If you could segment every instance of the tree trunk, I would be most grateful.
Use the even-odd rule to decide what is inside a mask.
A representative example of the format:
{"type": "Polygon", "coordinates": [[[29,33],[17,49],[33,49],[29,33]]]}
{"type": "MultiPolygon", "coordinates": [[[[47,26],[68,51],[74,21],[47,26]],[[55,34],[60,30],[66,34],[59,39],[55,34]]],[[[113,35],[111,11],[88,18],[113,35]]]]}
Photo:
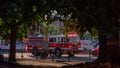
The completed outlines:
{"type": "Polygon", "coordinates": [[[110,29],[113,31],[110,32],[103,29],[104,30],[99,30],[99,40],[100,48],[99,49],[100,51],[98,59],[100,62],[105,62],[118,63],[120,62],[120,44],[119,33],[119,29],[110,29]]]}
{"type": "Polygon", "coordinates": [[[105,36],[103,31],[101,30],[98,31],[99,33],[98,32],[99,36],[99,43],[100,47],[99,48],[100,52],[98,57],[99,61],[103,62],[107,61],[107,48],[105,44],[106,42],[106,36],[105,36]],[[103,60],[103,58],[104,58],[104,59],[103,60]]]}
{"type": "Polygon", "coordinates": [[[48,48],[48,41],[49,43],[48,36],[49,30],[47,26],[45,36],[45,43],[42,50],[41,51],[41,59],[46,59],[47,57],[47,56],[48,50],[47,52],[48,48]]]}
{"type": "Polygon", "coordinates": [[[16,60],[16,39],[17,33],[16,35],[17,30],[16,26],[12,26],[14,27],[11,27],[11,31],[10,40],[10,49],[9,58],[9,62],[17,61],[16,60]]]}

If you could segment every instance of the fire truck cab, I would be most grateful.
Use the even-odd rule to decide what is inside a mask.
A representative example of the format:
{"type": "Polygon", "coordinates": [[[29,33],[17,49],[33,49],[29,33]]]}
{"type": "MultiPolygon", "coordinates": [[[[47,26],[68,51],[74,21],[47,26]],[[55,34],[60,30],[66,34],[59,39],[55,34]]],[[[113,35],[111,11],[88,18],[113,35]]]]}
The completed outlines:
{"type": "MultiPolygon", "coordinates": [[[[75,42],[72,41],[74,40],[69,37],[65,37],[64,35],[58,35],[56,36],[51,36],[49,39],[49,48],[48,46],[49,52],[55,53],[54,54],[57,56],[61,56],[63,54],[68,54],[70,56],[74,56],[74,54],[79,53],[81,51],[81,47],[80,40],[78,43],[75,39],[75,42]]],[[[73,36],[73,38],[74,38],[74,37],[73,36]]]]}

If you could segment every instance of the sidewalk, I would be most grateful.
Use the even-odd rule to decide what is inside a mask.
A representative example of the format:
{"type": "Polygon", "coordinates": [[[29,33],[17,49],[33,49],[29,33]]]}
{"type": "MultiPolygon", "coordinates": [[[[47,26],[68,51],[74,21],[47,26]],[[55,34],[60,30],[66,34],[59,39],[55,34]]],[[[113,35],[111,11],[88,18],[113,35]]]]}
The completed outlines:
{"type": "Polygon", "coordinates": [[[84,63],[84,61],[78,61],[80,62],[76,61],[68,61],[54,60],[54,61],[46,59],[44,60],[39,59],[41,60],[17,60],[16,64],[17,63],[21,65],[33,66],[37,66],[50,67],[55,67],[59,68],[65,66],[73,65],[77,64],[84,63]]]}
{"type": "Polygon", "coordinates": [[[19,59],[15,62],[13,63],[9,63],[5,64],[7,63],[1,64],[0,63],[0,68],[60,68],[64,66],[69,66],[78,64],[83,63],[85,63],[83,61],[77,62],[79,61],[67,61],[55,60],[53,61],[48,59],[40,60],[42,59],[35,60],[31,59],[33,60],[29,60],[23,59],[24,60],[19,59]]]}

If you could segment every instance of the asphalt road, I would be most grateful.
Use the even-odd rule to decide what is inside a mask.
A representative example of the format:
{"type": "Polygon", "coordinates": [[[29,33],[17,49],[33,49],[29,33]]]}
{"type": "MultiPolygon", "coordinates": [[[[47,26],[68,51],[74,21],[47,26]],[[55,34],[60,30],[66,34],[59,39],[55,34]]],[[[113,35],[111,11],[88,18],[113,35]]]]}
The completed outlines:
{"type": "MultiPolygon", "coordinates": [[[[70,57],[67,55],[65,54],[61,56],[63,57],[54,57],[56,56],[53,57],[52,55],[52,57],[48,55],[47,59],[54,60],[68,61],[77,61],[90,62],[94,61],[97,57],[92,56],[89,52],[82,52],[78,54],[74,54],[76,55],[74,57],[70,57]]],[[[40,56],[33,56],[31,53],[21,52],[19,49],[16,54],[16,58],[19,59],[26,59],[30,60],[35,59],[35,60],[40,59],[40,56]]],[[[9,57],[9,53],[8,55],[9,51],[3,50],[2,49],[1,54],[5,55],[4,56],[4,58],[8,58],[9,57]]]]}

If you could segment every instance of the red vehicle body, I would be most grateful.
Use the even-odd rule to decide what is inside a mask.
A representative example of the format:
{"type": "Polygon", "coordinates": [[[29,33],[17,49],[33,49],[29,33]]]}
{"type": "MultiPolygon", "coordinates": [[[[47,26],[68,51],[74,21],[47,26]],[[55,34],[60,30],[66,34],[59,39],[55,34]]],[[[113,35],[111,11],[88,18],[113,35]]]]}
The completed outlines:
{"type": "MultiPolygon", "coordinates": [[[[46,47],[47,47],[48,54],[53,53],[57,56],[61,56],[63,54],[67,54],[73,56],[75,55],[73,54],[76,54],[82,51],[81,44],[80,45],[80,40],[77,39],[76,41],[75,38],[76,40],[76,36],[69,36],[69,38],[64,37],[66,36],[61,35],[57,35],[55,36],[49,36],[49,41],[46,47]],[[71,39],[72,37],[72,41],[71,39]]],[[[31,50],[33,55],[37,55],[40,54],[41,51],[40,50],[44,48],[45,48],[46,42],[45,44],[44,36],[29,36],[26,43],[26,50],[27,52],[31,52],[31,50]]]]}
{"type": "Polygon", "coordinates": [[[99,46],[96,47],[96,48],[92,50],[92,55],[94,56],[98,56],[99,54],[99,46]]]}

